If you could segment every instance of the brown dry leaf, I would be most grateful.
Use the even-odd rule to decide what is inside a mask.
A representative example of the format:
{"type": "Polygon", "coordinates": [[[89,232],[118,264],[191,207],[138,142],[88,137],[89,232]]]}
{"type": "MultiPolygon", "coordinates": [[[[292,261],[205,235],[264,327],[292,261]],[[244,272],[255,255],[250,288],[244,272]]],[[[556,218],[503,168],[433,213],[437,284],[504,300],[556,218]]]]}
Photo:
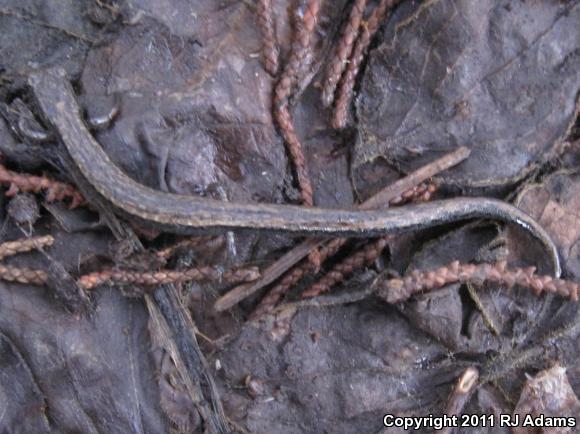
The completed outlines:
{"type": "Polygon", "coordinates": [[[47,402],[46,397],[41,390],[41,386],[36,379],[33,371],[25,358],[27,354],[26,348],[16,345],[5,333],[0,333],[0,351],[2,355],[0,362],[0,367],[2,374],[0,378],[0,406],[2,413],[0,420],[4,432],[50,432],[50,424],[47,417],[46,408],[47,402]]]}
{"type": "Polygon", "coordinates": [[[562,434],[572,432],[577,432],[577,421],[580,416],[580,401],[569,384],[565,368],[557,365],[549,369],[540,372],[534,377],[527,380],[513,414],[519,416],[519,426],[513,428],[514,434],[542,433],[547,434],[562,434]],[[537,418],[563,418],[566,423],[555,427],[547,422],[543,422],[536,430],[525,423],[537,418]]]}
{"type": "Polygon", "coordinates": [[[530,185],[521,192],[516,201],[518,207],[536,219],[548,232],[558,247],[564,271],[572,278],[580,279],[580,175],[564,172],[558,172],[546,178],[541,184],[530,185]]]}
{"type": "Polygon", "coordinates": [[[459,370],[447,356],[448,352],[443,346],[419,331],[388,306],[371,302],[337,307],[301,310],[292,318],[289,334],[282,340],[276,340],[270,334],[270,323],[259,329],[251,323],[244,326],[239,335],[217,355],[223,367],[223,380],[225,385],[230,385],[224,395],[224,409],[235,421],[253,433],[303,433],[336,432],[345,433],[376,432],[382,427],[382,416],[386,413],[403,413],[426,414],[440,411],[441,399],[452,386],[459,370]],[[268,395],[255,399],[235,385],[242,384],[249,373],[263,382],[268,395]]]}
{"type": "MultiPolygon", "coordinates": [[[[24,85],[27,74],[37,68],[58,65],[63,67],[73,76],[80,72],[88,48],[102,36],[101,25],[108,24],[104,22],[96,23],[91,13],[98,8],[94,0],[72,0],[48,1],[23,0],[19,1],[0,1],[0,73],[0,85],[7,85],[11,88],[24,85]]],[[[0,89],[0,93],[8,88],[0,89]]],[[[113,18],[108,16],[105,21],[113,18]]]]}
{"type": "Polygon", "coordinates": [[[359,137],[355,153],[356,166],[380,156],[392,160],[410,170],[439,154],[461,146],[469,146],[472,151],[469,160],[448,172],[447,180],[466,186],[504,185],[521,178],[539,163],[550,160],[557,143],[565,137],[576,117],[576,100],[580,85],[580,58],[578,51],[580,36],[580,1],[538,1],[516,2],[505,0],[433,0],[420,3],[415,13],[409,16],[402,13],[388,24],[383,43],[371,54],[356,106],[359,137]]]}
{"type": "Polygon", "coordinates": [[[270,113],[272,80],[262,68],[259,59],[251,56],[259,51],[258,29],[248,25],[254,21],[252,12],[244,2],[235,2],[226,7],[206,1],[178,2],[173,7],[188,18],[187,25],[180,19],[169,20],[157,6],[150,15],[146,4],[135,10],[131,9],[136,24],[121,28],[108,44],[90,50],[81,80],[85,95],[118,95],[120,116],[111,129],[99,134],[98,139],[115,162],[138,181],[158,189],[184,194],[217,194],[212,189],[216,184],[224,188],[230,200],[250,201],[255,200],[282,201],[281,192],[286,171],[286,158],[284,146],[275,129],[270,113]]]}
{"type": "MultiPolygon", "coordinates": [[[[121,113],[110,130],[98,133],[97,138],[114,161],[136,180],[157,189],[190,195],[205,194],[221,198],[214,190],[217,185],[224,190],[228,200],[275,202],[284,202],[290,175],[285,149],[272,118],[272,90],[276,81],[264,70],[260,60],[260,32],[255,24],[256,18],[250,2],[229,1],[223,3],[205,0],[127,1],[124,19],[134,25],[122,27],[108,42],[90,51],[81,78],[82,95],[90,97],[117,94],[121,113]]],[[[326,127],[324,115],[309,101],[295,109],[296,125],[308,148],[311,142],[318,152],[307,152],[317,188],[317,203],[351,205],[352,197],[345,157],[334,160],[328,156],[335,144],[333,139],[320,134],[326,127]]],[[[288,3],[273,1],[281,47],[288,48],[288,3]]],[[[331,12],[336,15],[341,10],[333,8],[331,12]]]]}
{"type": "MultiPolygon", "coordinates": [[[[399,306],[401,313],[419,328],[447,346],[452,351],[465,351],[482,354],[491,351],[504,352],[513,349],[513,343],[522,340],[530,323],[530,318],[534,318],[539,314],[543,301],[525,290],[515,291],[506,291],[498,285],[470,286],[477,299],[477,303],[466,285],[451,285],[439,290],[417,295],[399,306]],[[482,317],[481,309],[486,311],[482,317]]],[[[481,261],[483,256],[489,256],[491,261],[502,259],[495,256],[503,254],[504,250],[498,226],[477,223],[469,224],[428,241],[414,248],[405,273],[415,270],[431,270],[455,260],[463,262],[481,261]]],[[[394,255],[401,255],[396,249],[394,255]]]]}

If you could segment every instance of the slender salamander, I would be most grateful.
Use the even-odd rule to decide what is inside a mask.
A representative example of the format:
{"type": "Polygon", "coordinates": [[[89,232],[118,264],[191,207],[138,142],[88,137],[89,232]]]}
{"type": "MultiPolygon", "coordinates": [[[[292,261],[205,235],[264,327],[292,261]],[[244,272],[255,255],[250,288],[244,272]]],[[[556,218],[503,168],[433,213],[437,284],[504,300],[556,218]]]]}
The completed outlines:
{"type": "Polygon", "coordinates": [[[72,159],[88,183],[118,211],[159,228],[178,233],[198,232],[211,229],[236,229],[272,230],[333,236],[354,236],[363,237],[423,228],[471,218],[487,218],[519,225],[541,242],[548,256],[556,276],[560,275],[560,263],[555,245],[543,228],[532,218],[512,205],[498,200],[485,198],[463,198],[435,201],[430,203],[382,210],[364,211],[312,208],[289,205],[245,204],[219,201],[157,191],[136,182],[123,173],[110,159],[90,133],[81,118],[81,112],[71,85],[63,69],[55,68],[36,72],[30,76],[29,83],[47,121],[54,127],[72,159]]]}

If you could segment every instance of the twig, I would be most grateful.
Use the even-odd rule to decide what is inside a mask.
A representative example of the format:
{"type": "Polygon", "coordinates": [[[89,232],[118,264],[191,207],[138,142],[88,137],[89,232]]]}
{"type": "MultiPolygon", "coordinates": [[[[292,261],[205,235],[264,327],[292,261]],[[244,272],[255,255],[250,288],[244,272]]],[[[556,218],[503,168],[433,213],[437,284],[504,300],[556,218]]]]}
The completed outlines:
{"type": "Polygon", "coordinates": [[[261,277],[255,282],[238,286],[233,289],[218,299],[214,305],[214,309],[219,312],[229,309],[265,286],[270,284],[290,268],[306,256],[307,256],[311,249],[318,246],[324,242],[324,240],[316,239],[311,239],[302,243],[284,255],[263,271],[261,277]]]}
{"type": "Polygon", "coordinates": [[[402,278],[396,278],[385,280],[378,279],[375,283],[380,297],[392,304],[407,300],[414,294],[439,288],[452,283],[479,282],[477,283],[491,282],[500,283],[511,289],[514,285],[532,289],[536,296],[543,292],[552,293],[569,298],[573,301],[578,301],[579,283],[556,278],[546,275],[535,275],[535,267],[507,269],[507,261],[501,261],[494,264],[460,264],[457,260],[450,264],[431,271],[422,272],[417,270],[402,278]]]}
{"type": "Polygon", "coordinates": [[[429,201],[433,193],[437,190],[438,186],[434,182],[430,181],[431,182],[424,182],[408,190],[396,198],[391,200],[389,203],[390,206],[399,206],[411,202],[425,202],[429,201]]]}
{"type": "MultiPolygon", "coordinates": [[[[318,281],[302,294],[303,297],[309,298],[317,296],[343,281],[346,277],[355,271],[371,264],[376,260],[387,245],[389,237],[387,236],[365,246],[361,249],[337,264],[318,281]]],[[[291,271],[265,296],[249,318],[254,319],[271,311],[285,293],[307,274],[319,271],[306,263],[296,267],[291,271]]],[[[435,183],[423,183],[407,191],[397,198],[390,201],[400,205],[408,201],[428,201],[431,195],[436,189],[435,183]]],[[[320,250],[321,262],[336,254],[348,239],[341,238],[333,240],[320,250]]]]}
{"type": "MultiPolygon", "coordinates": [[[[273,309],[284,294],[304,276],[313,271],[313,265],[309,262],[305,262],[296,267],[283,277],[279,284],[272,288],[259,304],[250,316],[250,319],[255,319],[266,314],[273,309]]],[[[320,257],[322,262],[337,253],[340,248],[347,242],[347,239],[341,238],[333,240],[325,246],[320,249],[320,257]]]]}
{"type": "MultiPolygon", "coordinates": [[[[377,240],[373,243],[366,245],[337,264],[316,283],[307,290],[303,292],[302,296],[308,298],[317,296],[324,292],[328,292],[333,287],[343,282],[345,278],[356,271],[372,264],[380,255],[388,243],[390,237],[386,236],[377,240]]],[[[400,196],[390,201],[389,204],[399,206],[409,202],[425,202],[430,200],[431,194],[435,192],[437,187],[432,181],[428,183],[423,183],[406,191],[400,196]]]]}
{"type": "MultiPolygon", "coordinates": [[[[292,249],[264,270],[261,277],[256,282],[236,287],[216,301],[214,308],[217,312],[227,310],[274,281],[308,254],[314,248],[322,244],[325,240],[317,239],[308,239],[292,249]]],[[[378,193],[355,208],[362,210],[382,208],[392,200],[401,196],[404,192],[465,160],[470,154],[470,150],[464,146],[455,151],[440,158],[418,169],[412,173],[383,189],[378,193]]]]}
{"type": "Polygon", "coordinates": [[[279,126],[280,132],[283,137],[295,171],[303,203],[309,206],[313,205],[313,190],[307,168],[307,164],[300,140],[296,131],[289,107],[289,98],[311,49],[312,38],[317,20],[320,7],[319,0],[309,0],[304,8],[299,8],[297,15],[291,53],[274,92],[274,116],[279,126]]]}
{"type": "MultiPolygon", "coordinates": [[[[365,246],[337,264],[318,281],[301,295],[305,298],[310,298],[318,296],[322,293],[328,291],[354,272],[373,263],[380,255],[388,243],[389,235],[365,246]]],[[[255,319],[272,311],[275,306],[285,293],[307,274],[315,274],[319,271],[319,267],[313,267],[311,261],[296,267],[283,277],[280,283],[270,290],[251,315],[249,319],[255,319]]],[[[402,204],[408,201],[428,201],[436,188],[434,182],[420,184],[405,192],[400,196],[390,201],[392,203],[402,204]]],[[[338,252],[346,242],[346,238],[339,238],[333,240],[320,250],[321,263],[338,252]]]]}
{"type": "Polygon", "coordinates": [[[166,260],[175,254],[175,252],[183,249],[187,249],[201,246],[211,242],[211,248],[216,248],[224,244],[225,240],[224,237],[204,236],[200,237],[196,237],[190,238],[176,242],[176,243],[154,253],[159,259],[166,260]]]}
{"type": "Polygon", "coordinates": [[[360,34],[355,43],[351,57],[338,87],[334,115],[333,114],[332,126],[337,129],[341,129],[346,126],[348,110],[355,82],[366,53],[372,39],[391,8],[399,1],[395,0],[381,0],[380,4],[374,9],[366,23],[362,23],[360,34]]]}
{"type": "MultiPolygon", "coordinates": [[[[373,292],[371,287],[368,285],[358,290],[345,293],[333,294],[290,302],[277,305],[270,313],[273,315],[277,315],[282,312],[293,309],[317,308],[334,306],[354,303],[362,301],[372,296],[373,292]]],[[[251,319],[255,320],[260,318],[259,317],[251,319]]]]}
{"type": "Polygon", "coordinates": [[[444,171],[460,163],[469,157],[471,151],[465,147],[461,147],[456,150],[416,170],[410,174],[398,180],[361,204],[357,209],[365,210],[372,209],[378,209],[389,203],[393,200],[401,196],[416,186],[444,171]]]}
{"type": "Polygon", "coordinates": [[[273,17],[272,3],[271,0],[258,0],[256,10],[258,25],[261,31],[262,43],[262,56],[265,70],[273,76],[276,76],[278,69],[278,61],[279,53],[276,41],[273,17]]]}
{"type": "Polygon", "coordinates": [[[366,246],[353,254],[334,266],[332,270],[325,274],[319,281],[314,284],[302,294],[302,298],[309,298],[317,296],[324,292],[328,291],[334,286],[341,282],[355,271],[371,264],[377,259],[388,244],[389,237],[385,236],[366,246]]]}
{"type": "MultiPolygon", "coordinates": [[[[458,380],[449,398],[445,413],[448,416],[460,416],[465,406],[469,400],[474,390],[478,384],[479,372],[476,368],[470,367],[465,370],[458,380]]],[[[441,434],[449,434],[453,431],[453,427],[445,427],[441,430],[441,434]]]]}
{"type": "MultiPolygon", "coordinates": [[[[85,291],[106,283],[133,284],[148,286],[204,280],[219,281],[226,283],[238,283],[242,281],[251,281],[259,277],[259,271],[253,267],[226,271],[222,271],[215,267],[200,267],[182,271],[168,270],[162,270],[155,272],[142,272],[123,270],[107,270],[91,273],[80,277],[77,281],[77,285],[85,291]]],[[[21,267],[8,266],[0,264],[0,280],[11,281],[26,284],[44,285],[48,283],[49,277],[45,271],[21,267]]]]}
{"type": "Polygon", "coordinates": [[[355,39],[357,36],[360,25],[367,2],[367,0],[355,0],[353,5],[347,22],[342,31],[341,38],[336,46],[336,52],[327,69],[325,79],[322,90],[322,101],[324,106],[328,107],[333,103],[335,91],[338,83],[348,62],[348,59],[351,54],[355,39]]]}
{"type": "Polygon", "coordinates": [[[487,310],[483,304],[482,301],[473,285],[471,283],[467,283],[467,290],[469,294],[475,305],[481,314],[483,321],[486,326],[494,335],[498,336],[500,335],[500,331],[498,327],[492,319],[487,310]]]}
{"type": "Polygon", "coordinates": [[[134,284],[150,286],[164,284],[203,280],[220,281],[227,283],[235,283],[251,281],[259,278],[259,272],[257,268],[253,267],[224,271],[217,267],[206,266],[184,270],[162,270],[155,272],[141,272],[125,270],[108,270],[91,273],[80,277],[77,282],[80,287],[84,289],[92,289],[95,287],[108,282],[112,282],[124,284],[134,284]]]}
{"type": "Polygon", "coordinates": [[[71,199],[71,203],[70,207],[74,208],[84,203],[85,200],[82,194],[72,186],[46,177],[27,174],[22,174],[6,169],[6,167],[0,164],[0,183],[9,185],[9,189],[6,193],[7,196],[13,196],[20,192],[29,192],[38,193],[43,190],[47,192],[47,202],[57,201],[61,201],[65,199],[71,199]]]}
{"type": "Polygon", "coordinates": [[[24,267],[17,267],[0,264],[0,280],[29,284],[44,285],[48,279],[47,273],[41,270],[37,270],[24,267]]]}
{"type": "MultiPolygon", "coordinates": [[[[171,354],[181,375],[189,390],[195,393],[190,394],[191,403],[195,406],[204,422],[204,432],[211,434],[228,434],[232,431],[228,427],[219,392],[209,366],[200,348],[195,335],[197,327],[174,285],[159,285],[153,294],[160,316],[164,319],[159,324],[166,323],[164,337],[171,337],[171,354]]],[[[146,301],[152,301],[148,297],[146,301]]]]}
{"type": "Polygon", "coordinates": [[[515,406],[516,402],[511,399],[509,394],[504,389],[498,380],[506,376],[509,372],[527,367],[541,359],[546,357],[546,345],[533,345],[523,349],[517,349],[507,353],[500,353],[496,356],[488,358],[481,369],[479,384],[492,383],[504,397],[506,401],[510,402],[515,406]]]}
{"type": "Polygon", "coordinates": [[[51,246],[54,242],[54,238],[48,234],[47,236],[43,236],[23,239],[14,241],[11,241],[0,244],[0,260],[5,258],[16,254],[28,252],[34,249],[47,246],[51,246]]]}

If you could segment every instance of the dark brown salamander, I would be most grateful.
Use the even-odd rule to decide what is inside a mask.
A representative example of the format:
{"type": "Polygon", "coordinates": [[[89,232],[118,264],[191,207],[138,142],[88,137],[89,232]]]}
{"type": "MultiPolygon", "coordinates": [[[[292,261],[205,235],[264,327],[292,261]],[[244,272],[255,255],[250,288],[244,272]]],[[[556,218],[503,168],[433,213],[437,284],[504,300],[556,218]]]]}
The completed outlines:
{"type": "Polygon", "coordinates": [[[560,276],[560,265],[556,248],[549,236],[535,220],[512,205],[494,199],[478,198],[465,198],[437,201],[426,204],[374,211],[355,211],[301,207],[288,205],[248,204],[231,203],[173,194],[154,190],[138,183],[131,179],[115,166],[84,125],[75,95],[63,69],[57,68],[38,72],[30,76],[29,82],[47,120],[54,126],[72,159],[90,185],[119,211],[166,230],[180,233],[212,229],[236,229],[273,230],[323,235],[364,237],[416,229],[472,218],[487,218],[516,224],[524,228],[543,244],[553,267],[554,274],[560,276]]]}

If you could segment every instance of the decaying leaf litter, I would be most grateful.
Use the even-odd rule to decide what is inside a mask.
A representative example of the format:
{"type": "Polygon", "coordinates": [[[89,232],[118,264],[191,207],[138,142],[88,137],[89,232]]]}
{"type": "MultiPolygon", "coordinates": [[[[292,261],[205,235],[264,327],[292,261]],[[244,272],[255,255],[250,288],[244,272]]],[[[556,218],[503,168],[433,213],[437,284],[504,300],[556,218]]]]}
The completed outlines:
{"type": "MultiPolygon", "coordinates": [[[[325,263],[312,255],[296,266],[306,270],[258,320],[246,321],[269,291],[294,269],[290,263],[273,281],[230,309],[217,313],[213,304],[233,288],[224,282],[179,284],[152,288],[130,285],[104,285],[87,295],[74,292],[75,278],[102,270],[138,273],[206,267],[267,269],[299,245],[299,239],[280,234],[233,233],[196,241],[127,224],[85,190],[43,119],[26,84],[28,75],[41,67],[62,66],[72,78],[92,132],[114,162],[138,182],[160,190],[239,202],[300,203],[304,198],[285,135],[271,103],[296,46],[301,49],[289,89],[279,94],[304,155],[315,206],[350,208],[463,145],[471,152],[467,160],[435,175],[433,196],[479,195],[499,197],[512,202],[538,220],[558,245],[565,278],[578,283],[577,198],[580,2],[405,1],[331,2],[224,2],[175,0],[47,2],[7,1],[0,3],[0,90],[1,98],[0,139],[5,189],[3,221],[3,242],[38,236],[53,236],[52,246],[3,259],[4,266],[47,271],[52,289],[4,282],[0,287],[1,328],[4,359],[4,426],[10,432],[228,432],[381,432],[384,413],[405,414],[542,411],[565,414],[578,412],[577,305],[557,296],[536,296],[524,285],[509,289],[502,281],[454,283],[392,306],[369,294],[379,275],[394,278],[444,266],[454,261],[477,264],[508,262],[510,267],[537,266],[540,276],[551,272],[542,252],[519,230],[487,222],[456,224],[393,237],[344,283],[340,281],[358,254],[377,240],[350,241],[325,263]],[[369,53],[362,58],[343,125],[332,123],[340,98],[332,105],[321,99],[333,60],[351,31],[352,51],[365,40],[369,22],[379,7],[392,8],[370,40],[369,53]],[[526,374],[567,384],[567,399],[533,402],[526,374]],[[278,58],[278,71],[264,63],[262,34],[256,15],[267,4],[278,58]],[[41,216],[17,221],[21,193],[35,192],[41,216]],[[464,401],[453,393],[468,369],[478,370],[477,384],[464,401]],[[318,298],[301,300],[301,293],[321,281],[335,279],[339,285],[318,298]],[[81,190],[92,207],[70,207],[74,193],[59,186],[67,184],[81,190]],[[311,16],[312,35],[296,44],[301,18],[311,16]]],[[[406,187],[402,201],[430,199],[413,193],[420,181],[406,187]]]]}

